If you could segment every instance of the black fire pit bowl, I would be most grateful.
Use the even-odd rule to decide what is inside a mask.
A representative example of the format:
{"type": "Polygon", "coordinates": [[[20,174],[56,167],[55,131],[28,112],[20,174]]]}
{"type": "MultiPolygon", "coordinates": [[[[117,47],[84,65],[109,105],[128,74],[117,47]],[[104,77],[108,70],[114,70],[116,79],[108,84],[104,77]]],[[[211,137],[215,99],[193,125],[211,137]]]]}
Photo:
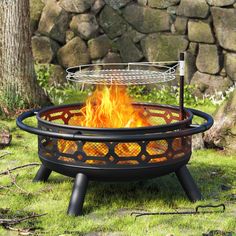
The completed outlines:
{"type": "Polygon", "coordinates": [[[91,128],[82,127],[67,125],[72,116],[79,116],[82,104],[76,104],[74,105],[55,106],[39,110],[31,110],[20,115],[17,119],[17,125],[22,129],[28,132],[38,135],[38,153],[42,164],[33,181],[47,181],[52,171],[75,178],[74,186],[68,210],[68,214],[73,215],[81,215],[88,182],[91,180],[100,181],[122,181],[141,180],[160,176],[175,172],[184,190],[191,201],[196,201],[203,198],[191,175],[186,166],[190,158],[191,154],[192,135],[206,131],[213,125],[213,121],[212,117],[205,113],[194,109],[179,109],[179,107],[153,104],[134,104],[137,108],[140,106],[145,109],[145,115],[147,119],[152,121],[153,126],[148,127],[115,129],[91,128]],[[38,127],[31,127],[23,123],[24,119],[37,115],[38,127]],[[199,125],[192,125],[193,116],[203,118],[206,123],[199,125]],[[129,147],[128,155],[122,152],[123,147],[129,147]],[[181,117],[184,112],[185,119],[181,117]]]}

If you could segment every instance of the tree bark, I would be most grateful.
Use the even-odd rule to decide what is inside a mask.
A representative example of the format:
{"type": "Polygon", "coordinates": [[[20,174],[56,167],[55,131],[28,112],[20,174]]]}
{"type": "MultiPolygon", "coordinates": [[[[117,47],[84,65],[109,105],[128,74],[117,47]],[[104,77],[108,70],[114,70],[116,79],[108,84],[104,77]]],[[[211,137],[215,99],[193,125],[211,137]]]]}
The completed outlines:
{"type": "Polygon", "coordinates": [[[2,90],[4,95],[7,92],[19,97],[26,107],[49,104],[49,100],[44,91],[40,87],[37,82],[33,59],[31,44],[30,15],[29,0],[0,0],[0,93],[2,90]]]}
{"type": "Polygon", "coordinates": [[[235,154],[236,148],[236,89],[235,89],[227,101],[224,102],[215,113],[214,118],[215,121],[213,126],[210,130],[206,132],[204,136],[204,140],[208,147],[218,148],[221,149],[226,150],[230,152],[234,152],[235,154]]]}

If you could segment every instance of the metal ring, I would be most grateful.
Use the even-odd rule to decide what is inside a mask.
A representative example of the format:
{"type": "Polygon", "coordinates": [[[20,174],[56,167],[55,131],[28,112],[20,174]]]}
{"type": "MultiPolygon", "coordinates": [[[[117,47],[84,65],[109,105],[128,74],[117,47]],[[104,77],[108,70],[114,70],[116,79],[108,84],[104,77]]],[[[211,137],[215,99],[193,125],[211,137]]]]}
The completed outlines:
{"type": "MultiPolygon", "coordinates": [[[[72,107],[70,108],[81,106],[84,104],[80,103],[76,103],[78,104],[73,104],[47,107],[39,111],[36,116],[39,122],[43,124],[53,126],[53,127],[67,129],[74,130],[81,133],[85,132],[90,133],[122,133],[123,135],[130,134],[136,134],[153,133],[170,131],[182,128],[185,128],[191,124],[193,117],[193,115],[191,111],[185,109],[185,113],[189,116],[184,120],[169,124],[157,125],[149,126],[145,127],[129,128],[95,128],[76,126],[61,124],[51,122],[41,118],[44,114],[45,113],[49,111],[54,111],[55,112],[62,111],[59,109],[67,108],[72,107]]],[[[132,105],[154,106],[156,107],[172,109],[178,111],[179,107],[175,106],[165,105],[160,105],[148,103],[135,103],[132,105]]]]}
{"type": "Polygon", "coordinates": [[[172,138],[190,136],[196,134],[201,133],[211,128],[214,122],[212,117],[205,113],[198,110],[189,108],[187,110],[191,111],[194,115],[202,118],[206,120],[206,123],[198,126],[189,126],[188,128],[176,131],[159,133],[151,133],[140,135],[141,134],[125,135],[99,135],[101,136],[87,135],[76,134],[60,133],[42,130],[34,127],[29,126],[23,123],[24,120],[37,114],[34,114],[40,110],[32,110],[24,113],[19,116],[16,121],[17,126],[23,130],[27,131],[27,132],[43,136],[48,136],[54,138],[64,139],[69,140],[77,140],[95,142],[102,142],[106,141],[111,142],[123,142],[144,141],[148,141],[165,139],[172,138]]]}

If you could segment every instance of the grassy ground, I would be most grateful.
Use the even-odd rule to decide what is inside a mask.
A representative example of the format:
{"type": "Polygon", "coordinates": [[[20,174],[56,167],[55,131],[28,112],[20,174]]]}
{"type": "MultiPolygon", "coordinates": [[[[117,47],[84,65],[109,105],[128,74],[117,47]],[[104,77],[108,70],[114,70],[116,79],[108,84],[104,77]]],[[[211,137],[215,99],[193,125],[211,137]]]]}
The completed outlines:
{"type": "MultiPolygon", "coordinates": [[[[236,189],[236,155],[228,155],[221,151],[208,150],[194,151],[189,167],[206,200],[193,204],[188,201],[174,174],[156,179],[143,182],[121,183],[102,183],[90,182],[84,208],[85,216],[77,218],[67,216],[66,212],[73,183],[73,179],[54,173],[50,176],[50,180],[46,183],[31,183],[38,167],[30,167],[12,172],[16,178],[16,182],[19,187],[13,186],[7,189],[0,189],[0,216],[4,209],[10,208],[8,215],[25,215],[29,212],[48,213],[45,216],[19,224],[15,228],[34,228],[39,235],[97,235],[92,232],[102,232],[98,235],[151,235],[157,236],[168,235],[201,235],[212,230],[219,230],[230,232],[236,232],[236,189]],[[216,204],[221,203],[226,203],[226,212],[222,213],[188,216],[149,216],[136,219],[129,214],[133,211],[140,210],[153,212],[160,211],[169,211],[192,209],[200,203],[205,204],[212,203],[216,204]],[[222,185],[232,187],[227,190],[222,190],[222,185]]],[[[6,151],[12,154],[0,158],[0,172],[9,168],[33,162],[39,162],[37,155],[37,140],[36,136],[20,131],[15,125],[15,121],[1,121],[9,126],[13,134],[13,138],[11,146],[0,152],[0,156],[6,151]]],[[[0,186],[10,185],[11,179],[9,175],[0,176],[0,186]]],[[[0,227],[0,236],[19,234],[0,227]]]]}

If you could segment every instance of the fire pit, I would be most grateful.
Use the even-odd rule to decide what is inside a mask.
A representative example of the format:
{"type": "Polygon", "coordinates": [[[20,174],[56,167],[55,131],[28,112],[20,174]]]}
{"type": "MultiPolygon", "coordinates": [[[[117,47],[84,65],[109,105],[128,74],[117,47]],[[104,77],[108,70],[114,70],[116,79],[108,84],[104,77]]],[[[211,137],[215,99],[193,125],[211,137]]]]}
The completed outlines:
{"type": "Polygon", "coordinates": [[[96,71],[88,69],[91,65],[86,65],[86,71],[82,67],[68,68],[68,79],[79,82],[94,84],[99,84],[94,94],[87,100],[86,104],[79,104],[55,106],[38,110],[32,110],[24,113],[17,118],[17,125],[23,130],[38,135],[38,152],[42,165],[33,181],[46,181],[53,170],[67,176],[75,177],[74,186],[67,214],[74,215],[81,215],[88,182],[92,180],[99,181],[129,181],[156,177],[175,172],[190,201],[199,201],[202,197],[186,166],[191,156],[192,135],[206,131],[213,125],[213,119],[209,115],[198,110],[184,108],[184,80],[183,76],[184,70],[183,54],[181,54],[180,69],[180,106],[174,106],[143,103],[129,103],[129,99],[124,93],[124,85],[162,82],[172,80],[175,76],[175,67],[167,68],[163,65],[161,70],[157,70],[153,64],[141,63],[142,69],[130,69],[131,65],[137,67],[137,64],[119,65],[120,69],[108,69],[100,68],[96,71]],[[31,127],[23,123],[25,119],[36,115],[38,122],[38,128],[31,127]],[[201,125],[193,125],[192,121],[195,116],[204,119],[205,123],[201,125]],[[106,97],[115,106],[107,116],[110,106],[103,102],[106,97]],[[152,70],[144,70],[147,65],[152,70]],[[121,116],[123,108],[125,115],[121,116]],[[108,84],[108,87],[101,87],[108,84]],[[124,103],[119,103],[120,99],[124,103]]]}

